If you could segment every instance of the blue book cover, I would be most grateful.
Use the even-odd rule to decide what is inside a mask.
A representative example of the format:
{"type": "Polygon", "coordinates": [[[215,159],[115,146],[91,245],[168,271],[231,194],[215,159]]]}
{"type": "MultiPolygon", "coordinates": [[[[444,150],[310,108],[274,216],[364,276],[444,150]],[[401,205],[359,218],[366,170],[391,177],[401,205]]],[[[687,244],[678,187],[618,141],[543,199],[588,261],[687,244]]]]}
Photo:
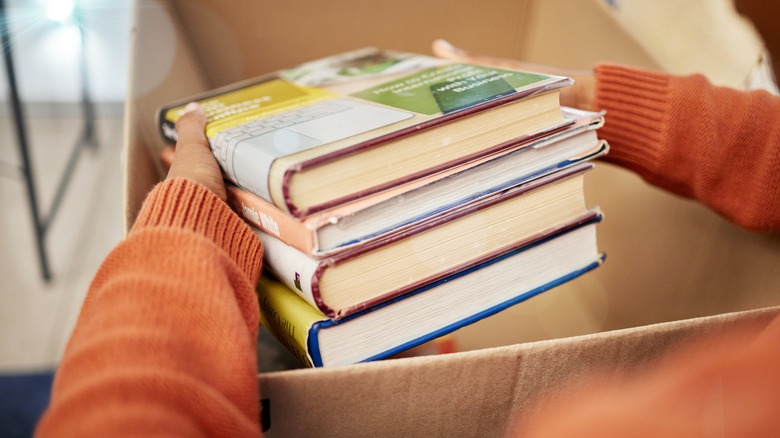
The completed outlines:
{"type": "Polygon", "coordinates": [[[485,318],[593,270],[603,262],[605,256],[598,251],[596,239],[596,224],[602,217],[597,211],[591,215],[530,243],[507,250],[470,268],[424,286],[391,300],[338,320],[328,318],[279,281],[265,275],[258,286],[262,323],[272,333],[305,364],[316,367],[345,365],[383,359],[441,336],[485,318]]]}

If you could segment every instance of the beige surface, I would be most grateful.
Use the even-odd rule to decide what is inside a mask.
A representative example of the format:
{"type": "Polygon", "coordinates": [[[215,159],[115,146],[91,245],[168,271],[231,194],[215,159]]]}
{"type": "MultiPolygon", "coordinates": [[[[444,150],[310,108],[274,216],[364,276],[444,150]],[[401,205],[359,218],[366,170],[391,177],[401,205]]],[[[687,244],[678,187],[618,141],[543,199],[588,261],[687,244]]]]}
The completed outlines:
{"type": "Polygon", "coordinates": [[[604,6],[607,12],[650,56],[663,70],[676,74],[702,73],[716,84],[740,89],[746,87],[749,74],[757,63],[762,51],[761,40],[748,21],[734,12],[732,0],[652,0],[621,0],[613,2],[616,6],[604,6]]]}
{"type": "Polygon", "coordinates": [[[517,54],[522,44],[529,0],[502,1],[489,5],[468,1],[434,0],[425,1],[409,0],[378,2],[352,0],[288,2],[261,2],[250,0],[232,0],[227,8],[223,0],[172,0],[181,18],[212,84],[221,85],[247,77],[269,72],[318,57],[366,46],[430,53],[430,41],[438,37],[451,38],[467,36],[471,46],[482,50],[499,49],[501,55],[517,54]]]}
{"type": "MultiPolygon", "coordinates": [[[[53,278],[49,284],[42,280],[35,246],[34,233],[24,184],[21,178],[0,178],[0,321],[0,372],[5,373],[52,370],[58,362],[73,326],[90,282],[100,263],[122,236],[122,204],[121,116],[99,116],[104,113],[99,108],[96,130],[101,146],[96,153],[85,151],[79,161],[46,241],[53,278]]],[[[26,123],[35,177],[44,214],[48,214],[57,184],[82,125],[77,111],[63,111],[51,116],[27,118],[26,123]]],[[[16,166],[19,162],[12,118],[0,115],[0,158],[16,166]]]]}
{"type": "Polygon", "coordinates": [[[780,307],[738,315],[721,315],[704,320],[676,322],[656,326],[651,330],[639,329],[619,331],[590,336],[524,344],[450,355],[393,360],[326,369],[298,370],[262,375],[260,379],[261,396],[268,399],[270,415],[269,437],[293,436],[450,437],[454,436],[499,437],[510,421],[520,419],[538,397],[547,396],[561,385],[583,382],[583,377],[593,372],[623,372],[642,369],[657,360],[661,352],[674,348],[687,338],[706,334],[715,336],[737,325],[765,322],[780,312],[780,307]]]}
{"type": "MultiPolygon", "coordinates": [[[[533,0],[528,11],[527,24],[518,56],[528,62],[568,69],[589,69],[597,62],[618,62],[644,68],[661,68],[658,64],[642,46],[628,36],[608,11],[600,6],[603,0],[533,0]]],[[[471,46],[467,37],[462,37],[457,42],[468,49],[483,49],[471,46]]],[[[501,55],[499,47],[486,49],[492,54],[501,55]]]]}
{"type": "Polygon", "coordinates": [[[207,86],[189,43],[180,30],[180,24],[176,13],[170,12],[167,2],[144,2],[142,7],[136,7],[135,11],[128,92],[125,114],[124,152],[127,158],[124,176],[125,198],[125,228],[130,228],[143,200],[154,184],[164,175],[158,154],[164,144],[157,128],[156,112],[164,102],[171,102],[204,90],[207,86]]]}

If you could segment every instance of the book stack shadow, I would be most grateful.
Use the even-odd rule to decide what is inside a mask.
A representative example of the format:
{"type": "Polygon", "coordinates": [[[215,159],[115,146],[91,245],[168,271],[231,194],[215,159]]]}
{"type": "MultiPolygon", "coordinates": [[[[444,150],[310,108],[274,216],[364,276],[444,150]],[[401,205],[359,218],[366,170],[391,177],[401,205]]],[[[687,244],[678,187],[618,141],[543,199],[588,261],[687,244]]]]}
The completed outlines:
{"type": "MultiPolygon", "coordinates": [[[[607,153],[608,145],[596,135],[604,121],[603,114],[560,107],[559,92],[573,83],[567,78],[448,62],[426,56],[373,49],[364,49],[319,60],[200,96],[200,102],[210,111],[207,135],[227,179],[228,203],[252,226],[264,245],[264,273],[257,287],[263,325],[306,366],[335,366],[384,359],[438,338],[576,278],[599,266],[604,258],[597,247],[596,228],[602,213],[586,203],[583,182],[595,159],[607,153]]],[[[161,131],[173,139],[172,127],[184,101],[161,110],[161,131]]]]}

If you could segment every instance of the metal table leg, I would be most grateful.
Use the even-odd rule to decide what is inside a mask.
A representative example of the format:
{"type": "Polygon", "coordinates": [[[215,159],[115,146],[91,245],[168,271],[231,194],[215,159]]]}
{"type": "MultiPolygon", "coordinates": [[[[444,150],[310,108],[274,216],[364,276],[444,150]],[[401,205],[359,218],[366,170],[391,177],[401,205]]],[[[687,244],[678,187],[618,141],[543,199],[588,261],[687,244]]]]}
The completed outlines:
{"type": "Polygon", "coordinates": [[[15,132],[22,164],[21,170],[26,187],[28,201],[34,228],[36,245],[42,277],[47,283],[52,277],[46,245],[46,235],[59,208],[80,156],[81,150],[85,145],[97,149],[95,130],[95,110],[89,92],[86,65],[85,37],[83,29],[80,29],[82,47],[80,61],[82,86],[81,105],[84,121],[84,126],[57,186],[57,190],[47,215],[44,217],[40,208],[31,158],[23,107],[19,93],[16,79],[8,16],[5,0],[0,0],[0,36],[13,115],[15,132]]]}

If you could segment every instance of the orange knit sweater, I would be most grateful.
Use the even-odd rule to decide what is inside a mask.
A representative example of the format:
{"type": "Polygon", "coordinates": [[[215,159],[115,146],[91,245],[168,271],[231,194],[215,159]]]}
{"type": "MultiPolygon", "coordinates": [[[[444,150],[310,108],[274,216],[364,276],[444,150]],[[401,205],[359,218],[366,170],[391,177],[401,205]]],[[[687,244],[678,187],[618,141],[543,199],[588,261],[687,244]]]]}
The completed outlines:
{"type": "MultiPolygon", "coordinates": [[[[38,436],[259,436],[255,341],[258,327],[258,309],[253,287],[261,269],[262,247],[246,225],[209,191],[184,179],[159,184],[148,197],[129,236],[107,258],[94,278],[56,377],[50,407],[37,428],[38,436]]],[[[611,66],[598,66],[597,106],[608,110],[607,124],[601,132],[613,145],[608,160],[640,173],[646,180],[682,195],[697,198],[739,224],[757,230],[780,230],[780,100],[762,92],[742,93],[710,86],[699,76],[681,78],[611,66]]],[[[602,407],[603,420],[618,408],[636,421],[653,417],[653,407],[674,406],[666,401],[680,398],[681,391],[717,386],[725,377],[754,376],[750,388],[763,384],[771,390],[767,400],[780,404],[770,393],[780,394],[780,383],[774,370],[780,368],[780,358],[773,352],[780,335],[780,321],[775,322],[770,338],[753,344],[741,343],[748,354],[739,359],[725,354],[702,354],[703,360],[674,365],[665,372],[679,383],[666,392],[646,394],[639,390],[624,395],[609,385],[603,393],[615,398],[602,407]]],[[[608,425],[592,421],[585,415],[572,427],[608,425]]],[[[665,382],[664,370],[654,381],[665,382]]]]}
{"type": "Polygon", "coordinates": [[[187,436],[256,436],[260,435],[255,343],[259,325],[259,312],[254,287],[261,269],[262,248],[256,236],[221,200],[204,188],[186,179],[163,182],[150,193],[128,238],[117,246],[106,259],[94,278],[56,376],[50,406],[38,426],[37,435],[46,437],[187,436]]]}
{"type": "Polygon", "coordinates": [[[681,77],[611,65],[601,65],[596,68],[597,85],[595,107],[607,111],[605,126],[599,132],[612,146],[605,160],[634,171],[651,183],[680,195],[696,199],[743,227],[759,231],[780,231],[780,99],[764,91],[744,92],[713,86],[701,75],[681,77]]]}
{"type": "MultiPolygon", "coordinates": [[[[650,182],[680,195],[697,199],[742,226],[761,231],[780,231],[780,99],[762,91],[746,93],[712,86],[701,76],[676,77],[604,64],[596,68],[597,84],[596,106],[607,111],[606,124],[599,134],[610,142],[612,149],[606,160],[634,171],[650,182]]],[[[653,368],[633,377],[600,376],[567,393],[555,395],[550,402],[522,425],[516,436],[531,437],[571,436],[594,437],[724,436],[777,436],[780,426],[777,410],[780,402],[780,316],[765,327],[753,327],[731,334],[723,339],[706,339],[668,356],[653,368]]]]}

